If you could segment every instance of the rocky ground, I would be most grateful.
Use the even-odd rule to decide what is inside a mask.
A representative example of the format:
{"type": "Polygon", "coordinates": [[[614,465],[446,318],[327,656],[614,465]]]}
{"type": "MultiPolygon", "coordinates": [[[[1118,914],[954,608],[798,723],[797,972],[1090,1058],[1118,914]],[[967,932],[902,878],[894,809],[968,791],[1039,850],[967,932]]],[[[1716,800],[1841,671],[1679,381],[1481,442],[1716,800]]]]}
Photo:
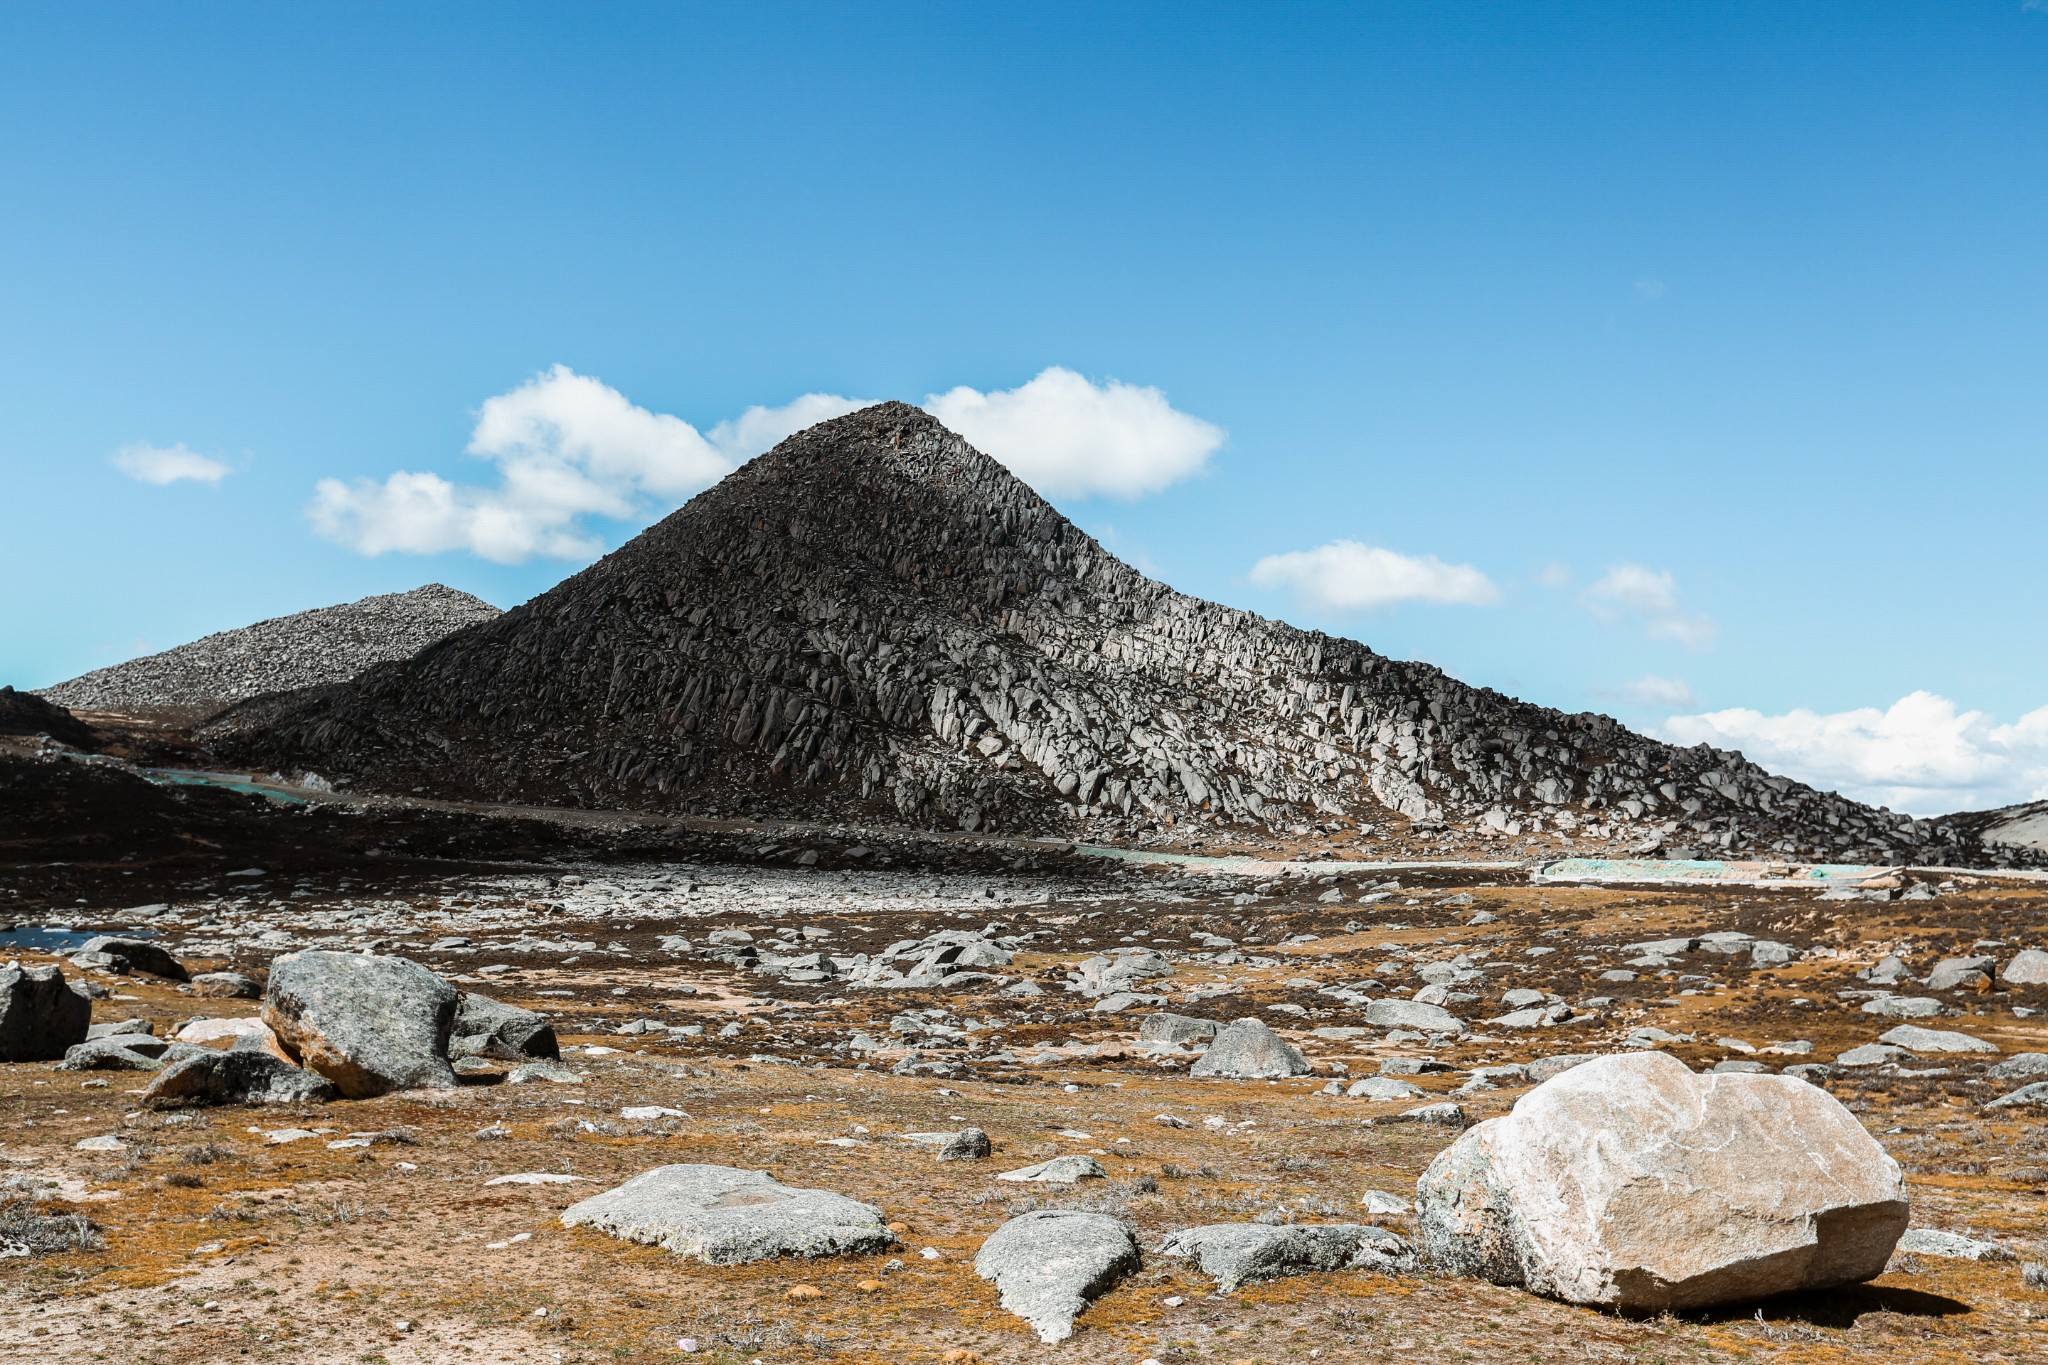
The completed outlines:
{"type": "MultiPolygon", "coordinates": [[[[1248,876],[876,839],[827,828],[733,831],[657,855],[507,821],[491,845],[453,818],[397,811],[278,817],[348,826],[385,853],[328,861],[309,835],[299,855],[229,868],[181,853],[87,851],[68,868],[9,869],[19,923],[145,932],[192,969],[263,975],[276,955],[304,948],[370,949],[422,963],[456,986],[550,1015],[571,1080],[509,1083],[514,1063],[469,1064],[461,1086],[318,1104],[161,1111],[141,1102],[149,1073],[63,1071],[44,1061],[0,1065],[1,1235],[33,1253],[0,1257],[0,1358],[131,1361],[781,1361],[1230,1360],[2022,1361],[2048,1352],[2048,1292],[2026,1263],[2048,1261],[2048,1110],[1989,1103],[2043,1077],[2021,1054],[2048,1052],[2048,984],[2026,984],[2022,950],[2048,945],[2048,886],[1994,877],[1912,874],[1864,892],[1543,886],[1503,870],[1248,876]],[[1471,1122],[1505,1112],[1550,1057],[1664,1050],[1693,1067],[1793,1068],[1841,1099],[1906,1171],[1914,1228],[1961,1234],[1980,1258],[1921,1237],[1870,1285],[1734,1308],[1631,1320],[1468,1279],[1340,1269],[1248,1285],[1229,1294],[1161,1243],[1193,1224],[1361,1222],[1408,1235],[1417,1177],[1459,1129],[1406,1114],[1451,1103],[1471,1122]],[[900,1245],[870,1254],[718,1267],[558,1221],[564,1208],[651,1168],[684,1161],[753,1169],[878,1205],[900,1245]],[[977,1248],[1007,1219],[1034,1208],[1105,1212],[1135,1227],[1144,1263],[1086,1310],[1063,1346],[1044,1347],[972,1269],[977,1248]],[[1167,1013],[1218,1023],[1256,1017],[1302,1053],[1313,1073],[1271,1081],[1202,1077],[1197,1025],[1144,1024],[1167,1013]],[[945,1160],[905,1135],[975,1128],[994,1142],[987,1160],[945,1160]],[[1060,1156],[1093,1157],[1103,1176],[1043,1185],[995,1177],[1060,1156]],[[1938,1052],[1955,1042],[1899,1027],[1975,1038],[1997,1052],[1938,1052]]],[[[16,933],[8,955],[94,983],[94,1020],[142,1019],[167,1038],[195,1019],[254,1016],[257,1000],[202,997],[191,984],[69,963],[72,946],[16,933]]]]}

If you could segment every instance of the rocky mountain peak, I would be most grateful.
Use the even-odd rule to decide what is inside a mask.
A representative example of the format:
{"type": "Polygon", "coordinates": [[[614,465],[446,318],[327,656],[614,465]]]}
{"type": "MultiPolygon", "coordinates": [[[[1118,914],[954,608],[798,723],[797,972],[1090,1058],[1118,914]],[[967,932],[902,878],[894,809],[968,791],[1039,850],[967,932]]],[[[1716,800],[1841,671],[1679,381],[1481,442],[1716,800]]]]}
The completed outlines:
{"type": "Polygon", "coordinates": [[[819,817],[1114,839],[1450,830],[1513,844],[1538,832],[1599,850],[1663,844],[1719,852],[1930,861],[1954,853],[1959,835],[1773,777],[1733,753],[1659,745],[1600,715],[1558,713],[1458,683],[1433,667],[1385,659],[1363,645],[1185,596],[1121,563],[1002,467],[917,408],[888,402],[798,432],[604,559],[510,613],[336,687],[244,704],[201,733],[226,757],[274,768],[309,768],[361,787],[487,799],[735,815],[819,817]]]}

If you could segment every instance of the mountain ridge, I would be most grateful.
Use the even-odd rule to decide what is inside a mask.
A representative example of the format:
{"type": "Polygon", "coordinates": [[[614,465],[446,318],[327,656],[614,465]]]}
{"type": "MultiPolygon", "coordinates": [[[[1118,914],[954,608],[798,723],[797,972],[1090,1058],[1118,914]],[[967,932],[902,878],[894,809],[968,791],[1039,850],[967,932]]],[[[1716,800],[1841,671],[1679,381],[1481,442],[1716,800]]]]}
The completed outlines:
{"type": "Polygon", "coordinates": [[[1546,838],[1606,850],[1657,844],[1769,855],[1943,861],[1978,846],[1949,826],[1875,810],[1767,773],[1734,753],[1661,745],[1593,712],[1568,715],[1460,683],[1433,666],[1387,659],[1364,645],[1181,594],[1124,564],[999,465],[915,407],[887,402],[794,434],[601,560],[530,601],[345,683],[241,703],[200,733],[224,757],[380,788],[476,798],[732,814],[886,818],[931,827],[1151,839],[1285,831],[1428,835],[1441,824],[1458,839],[1546,838]]]}

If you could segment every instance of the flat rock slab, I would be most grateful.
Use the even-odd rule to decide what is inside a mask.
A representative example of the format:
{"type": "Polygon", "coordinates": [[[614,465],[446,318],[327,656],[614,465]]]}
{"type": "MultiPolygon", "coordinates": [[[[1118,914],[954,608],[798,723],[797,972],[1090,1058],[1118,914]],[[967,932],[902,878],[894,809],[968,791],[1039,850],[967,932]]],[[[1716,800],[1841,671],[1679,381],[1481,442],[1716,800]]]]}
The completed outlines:
{"type": "Polygon", "coordinates": [[[271,967],[261,1016],[287,1050],[306,1067],[330,1079],[349,1098],[369,1098],[396,1090],[453,1087],[458,1083],[449,1062],[449,1042],[457,1008],[457,992],[429,970],[405,959],[310,949],[276,958],[271,967]]]}
{"type": "Polygon", "coordinates": [[[1106,1177],[1107,1172],[1094,1157],[1086,1155],[1066,1155],[1027,1167],[997,1174],[996,1179],[1011,1182],[1033,1182],[1070,1183],[1083,1179],[1106,1177]]]}
{"type": "Polygon", "coordinates": [[[1343,1092],[1347,1097],[1385,1102],[1417,1099],[1427,1094],[1421,1088],[1392,1076],[1376,1076],[1356,1081],[1343,1092]]]}
{"type": "Polygon", "coordinates": [[[638,1243],[653,1245],[715,1265],[737,1265],[784,1256],[812,1257],[880,1252],[895,1244],[880,1209],[831,1191],[783,1186],[765,1171],[680,1163],[650,1170],[619,1186],[573,1205],[560,1216],[564,1226],[585,1226],[638,1243]]]}
{"type": "Polygon", "coordinates": [[[1028,1322],[1044,1344],[1055,1344],[1074,1334],[1074,1319],[1094,1300],[1125,1276],[1141,1268],[1140,1250],[1127,1226],[1105,1214],[1058,1210],[1037,1210],[1007,1221],[983,1243],[973,1262],[977,1274],[997,1286],[1001,1307],[1028,1322]]]}
{"type": "Polygon", "coordinates": [[[1193,1259],[1202,1271],[1216,1280],[1219,1291],[1228,1295],[1244,1284],[1307,1273],[1356,1268],[1391,1274],[1414,1270],[1414,1251],[1403,1239],[1381,1228],[1354,1224],[1263,1225],[1250,1222],[1197,1226],[1170,1234],[1160,1249],[1164,1255],[1193,1259]]]}
{"type": "Polygon", "coordinates": [[[1384,999],[1372,1001],[1366,1008],[1366,1021],[1376,1027],[1396,1029],[1415,1029],[1426,1033],[1461,1034],[1465,1028],[1464,1022],[1440,1006],[1413,1000],[1384,999]]]}
{"type": "Polygon", "coordinates": [[[1477,1125],[1438,1157],[1418,1183],[1418,1238],[1425,1263],[1448,1273],[1472,1275],[1573,1302],[1637,1313],[1698,1308],[1862,1281],[1882,1272],[1909,1215],[1901,1169],[1845,1108],[1828,1093],[1793,1077],[1740,1074],[1696,1075],[1668,1054],[1650,1053],[1590,1061],[1529,1092],[1508,1114],[1477,1125]]]}
{"type": "Polygon", "coordinates": [[[1308,1074],[1311,1068],[1301,1053],[1257,1018],[1241,1018],[1220,1030],[1206,1052],[1190,1069],[1190,1074],[1197,1076],[1252,1079],[1275,1079],[1308,1074]]]}
{"type": "Polygon", "coordinates": [[[1997,1244],[1946,1231],[1922,1228],[1908,1230],[1897,1242],[1897,1252],[1943,1258],[1985,1261],[2006,1261],[2014,1259],[2013,1254],[1997,1244]]]}
{"type": "Polygon", "coordinates": [[[1881,1041],[1917,1053],[1981,1053],[1996,1054],[2001,1050],[1992,1043],[1958,1031],[1934,1029],[1913,1025],[1899,1025],[1881,1035],[1881,1041]]]}

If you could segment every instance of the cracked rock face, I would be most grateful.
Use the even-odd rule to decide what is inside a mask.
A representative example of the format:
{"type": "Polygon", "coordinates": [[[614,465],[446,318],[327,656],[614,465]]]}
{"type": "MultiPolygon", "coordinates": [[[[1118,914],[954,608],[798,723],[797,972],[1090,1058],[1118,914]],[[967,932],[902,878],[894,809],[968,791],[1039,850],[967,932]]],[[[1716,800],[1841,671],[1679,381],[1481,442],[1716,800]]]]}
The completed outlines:
{"type": "Polygon", "coordinates": [[[1028,1322],[1044,1344],[1055,1344],[1074,1334],[1074,1319],[1094,1300],[1125,1276],[1139,1270],[1142,1260],[1135,1240],[1126,1225],[1106,1214],[1040,1209],[1009,1220],[989,1236],[975,1256],[975,1273],[995,1284],[1003,1308],[1028,1322]]]}
{"type": "Polygon", "coordinates": [[[696,813],[845,819],[986,831],[1127,839],[1210,828],[1303,829],[1324,820],[1459,827],[1505,839],[1541,823],[1614,841],[1676,841],[1704,851],[1761,850],[1873,862],[1909,852],[1922,863],[1984,849],[1955,829],[1873,809],[1772,776],[1733,753],[1655,743],[1600,715],[1559,713],[1458,683],[1431,666],[1385,659],[1364,646],[1182,595],[1122,564],[1005,470],[916,408],[888,402],[793,435],[603,560],[519,608],[344,684],[248,702],[203,727],[199,737],[224,759],[279,770],[310,768],[351,786],[471,799],[696,813]]]}
{"type": "Polygon", "coordinates": [[[379,663],[407,657],[463,627],[497,617],[498,609],[472,596],[436,583],[409,592],[369,597],[356,602],[302,612],[211,635],[164,652],[96,671],[40,691],[40,697],[76,709],[204,714],[256,695],[344,681],[379,663]]]}
{"type": "Polygon", "coordinates": [[[1901,1169],[1845,1108],[1828,1093],[1795,1078],[1747,1074],[1696,1075],[1669,1055],[1653,1053],[1588,1061],[1526,1094],[1507,1115],[1476,1125],[1436,1159],[1418,1182],[1417,1236],[1425,1263],[1442,1272],[1472,1275],[1565,1300],[1632,1313],[1686,1310],[1856,1282],[1881,1274],[1909,1215],[1901,1169]]]}
{"type": "Polygon", "coordinates": [[[620,1186],[573,1205],[560,1216],[564,1227],[584,1226],[641,1244],[654,1245],[716,1265],[737,1265],[783,1256],[814,1257],[884,1251],[895,1243],[878,1208],[830,1191],[783,1186],[767,1173],[713,1165],[679,1164],[649,1170],[620,1186]]]}
{"type": "Polygon", "coordinates": [[[400,1089],[455,1086],[456,1080],[449,1059],[449,1044],[457,1008],[457,992],[429,970],[405,959],[310,949],[276,958],[271,964],[261,1017],[288,1053],[307,1068],[329,1079],[349,1098],[367,1098],[400,1089]]]}

